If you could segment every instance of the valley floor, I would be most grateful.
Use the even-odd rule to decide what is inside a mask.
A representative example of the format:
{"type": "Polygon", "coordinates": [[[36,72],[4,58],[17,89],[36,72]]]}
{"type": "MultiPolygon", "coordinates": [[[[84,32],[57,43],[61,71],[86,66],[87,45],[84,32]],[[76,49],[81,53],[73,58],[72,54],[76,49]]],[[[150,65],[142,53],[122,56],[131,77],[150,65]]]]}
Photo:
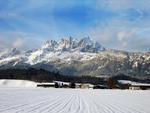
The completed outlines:
{"type": "Polygon", "coordinates": [[[42,88],[0,88],[0,113],[150,113],[150,91],[144,91],[140,90],[136,91],[128,90],[103,90],[81,89],[64,89],[42,88]]]}

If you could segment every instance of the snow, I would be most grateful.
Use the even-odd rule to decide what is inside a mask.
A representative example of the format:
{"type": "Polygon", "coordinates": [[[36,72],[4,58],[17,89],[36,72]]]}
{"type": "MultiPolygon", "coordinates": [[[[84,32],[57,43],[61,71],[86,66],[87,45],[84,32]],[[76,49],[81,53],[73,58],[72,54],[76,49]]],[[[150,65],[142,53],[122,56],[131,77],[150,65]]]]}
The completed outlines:
{"type": "Polygon", "coordinates": [[[1,79],[0,82],[0,88],[13,87],[17,87],[15,88],[20,87],[36,87],[37,85],[37,83],[35,82],[24,80],[13,80],[5,79],[1,79]]]}
{"type": "Polygon", "coordinates": [[[129,80],[118,80],[118,82],[125,84],[136,84],[138,82],[134,82],[129,80]]]}
{"type": "Polygon", "coordinates": [[[143,83],[130,81],[128,80],[119,80],[117,81],[123,84],[127,84],[136,85],[146,86],[150,86],[150,84],[143,83]]]}
{"type": "Polygon", "coordinates": [[[43,53],[43,51],[39,49],[39,50],[32,52],[30,56],[27,57],[28,61],[25,63],[28,63],[32,65],[33,65],[40,62],[39,60],[41,60],[41,57],[43,53]]]}
{"type": "Polygon", "coordinates": [[[8,64],[7,63],[12,61],[16,61],[16,60],[21,58],[18,54],[17,56],[5,58],[5,59],[0,60],[0,64],[6,64],[4,63],[8,64]]]}
{"type": "Polygon", "coordinates": [[[73,89],[64,89],[44,88],[0,88],[0,113],[150,113],[150,99],[149,101],[150,95],[150,91],[146,91],[118,90],[105,90],[73,89]]]}
{"type": "MultiPolygon", "coordinates": [[[[102,51],[104,49],[99,43],[94,41],[88,37],[86,37],[80,40],[74,39],[70,37],[71,38],[65,39],[63,39],[59,42],[53,41],[55,40],[47,41],[41,46],[42,47],[37,49],[26,51],[28,52],[21,52],[15,48],[12,49],[7,51],[1,52],[0,53],[0,65],[1,65],[5,64],[10,63],[13,61],[19,61],[22,62],[32,65],[46,61],[48,61],[46,62],[52,61],[56,59],[61,59],[67,62],[72,60],[71,57],[76,57],[77,53],[79,53],[78,56],[79,54],[78,58],[80,57],[81,57],[81,60],[89,60],[95,58],[95,54],[98,52],[102,51]]],[[[18,62],[17,63],[15,62],[14,65],[15,66],[18,62]]]]}

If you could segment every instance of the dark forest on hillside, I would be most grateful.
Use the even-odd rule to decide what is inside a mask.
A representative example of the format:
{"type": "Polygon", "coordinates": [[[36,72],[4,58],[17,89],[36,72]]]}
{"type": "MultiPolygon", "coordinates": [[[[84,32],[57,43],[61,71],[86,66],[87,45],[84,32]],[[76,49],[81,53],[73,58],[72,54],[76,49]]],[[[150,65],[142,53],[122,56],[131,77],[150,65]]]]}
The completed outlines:
{"type": "Polygon", "coordinates": [[[129,80],[137,82],[150,83],[150,79],[141,79],[128,76],[122,75],[124,74],[115,75],[110,77],[104,78],[97,77],[85,76],[86,75],[82,76],[73,76],[63,75],[58,72],[51,72],[41,69],[27,68],[29,69],[10,69],[0,70],[0,79],[16,79],[25,80],[29,80],[37,82],[46,82],[61,81],[68,82],[83,83],[87,83],[96,84],[94,85],[99,84],[106,84],[109,78],[110,78],[117,83],[117,80],[129,80]]]}
{"type": "Polygon", "coordinates": [[[100,84],[104,84],[104,79],[100,78],[93,77],[87,76],[72,76],[62,75],[58,73],[60,72],[52,72],[46,71],[42,69],[36,70],[38,69],[31,68],[29,69],[12,69],[0,70],[0,79],[16,79],[25,80],[29,80],[37,82],[46,82],[59,81],[70,82],[85,83],[100,84]]]}

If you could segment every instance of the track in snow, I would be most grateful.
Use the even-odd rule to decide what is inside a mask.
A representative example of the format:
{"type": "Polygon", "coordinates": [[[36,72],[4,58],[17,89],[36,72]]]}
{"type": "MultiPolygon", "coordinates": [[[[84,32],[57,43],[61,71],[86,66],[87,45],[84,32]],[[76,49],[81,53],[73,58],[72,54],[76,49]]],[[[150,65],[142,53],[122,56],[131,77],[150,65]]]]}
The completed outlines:
{"type": "Polygon", "coordinates": [[[27,88],[0,88],[0,113],[150,113],[150,91],[145,91],[117,90],[93,90],[71,89],[57,89],[27,88]]]}

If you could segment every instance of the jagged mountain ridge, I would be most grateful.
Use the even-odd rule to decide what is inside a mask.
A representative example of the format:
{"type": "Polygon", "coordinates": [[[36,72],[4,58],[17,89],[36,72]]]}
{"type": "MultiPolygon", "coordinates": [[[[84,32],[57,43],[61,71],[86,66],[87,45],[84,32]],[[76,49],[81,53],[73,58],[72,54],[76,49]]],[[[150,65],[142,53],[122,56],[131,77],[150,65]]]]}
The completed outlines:
{"type": "Polygon", "coordinates": [[[92,40],[88,37],[82,39],[78,41],[77,39],[73,39],[71,36],[69,39],[61,39],[61,41],[60,42],[56,42],[55,40],[48,41],[41,47],[44,49],[48,49],[50,51],[55,51],[53,52],[60,51],[75,51],[77,50],[81,52],[93,52],[91,53],[96,52],[106,49],[103,47],[98,43],[92,40]]]}
{"type": "Polygon", "coordinates": [[[30,67],[37,68],[41,68],[50,71],[58,71],[63,74],[70,75],[80,75],[101,76],[110,76],[114,75],[118,73],[122,73],[126,75],[137,76],[150,76],[150,54],[149,52],[145,53],[134,53],[122,51],[112,50],[104,48],[102,45],[97,42],[94,41],[88,37],[84,38],[80,40],[74,39],[70,37],[71,38],[65,39],[63,39],[59,42],[53,40],[47,41],[41,46],[41,48],[31,50],[24,52],[22,52],[16,49],[8,50],[9,51],[0,52],[0,69],[11,68],[26,68],[30,67]]]}

